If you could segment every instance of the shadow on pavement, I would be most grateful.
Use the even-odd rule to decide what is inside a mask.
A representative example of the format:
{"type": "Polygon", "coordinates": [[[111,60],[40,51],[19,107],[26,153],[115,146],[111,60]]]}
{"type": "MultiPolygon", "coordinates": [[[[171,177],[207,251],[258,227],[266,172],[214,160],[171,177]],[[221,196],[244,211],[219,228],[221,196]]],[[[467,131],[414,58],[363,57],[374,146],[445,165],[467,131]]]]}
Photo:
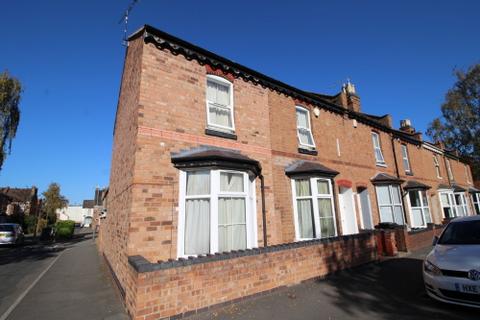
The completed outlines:
{"type": "Polygon", "coordinates": [[[473,308],[444,304],[431,299],[425,292],[422,275],[422,266],[423,260],[412,258],[398,258],[345,271],[317,282],[319,285],[327,284],[333,289],[326,294],[331,302],[348,314],[353,316],[359,313],[371,312],[380,315],[382,319],[455,319],[480,319],[479,311],[473,308]]]}

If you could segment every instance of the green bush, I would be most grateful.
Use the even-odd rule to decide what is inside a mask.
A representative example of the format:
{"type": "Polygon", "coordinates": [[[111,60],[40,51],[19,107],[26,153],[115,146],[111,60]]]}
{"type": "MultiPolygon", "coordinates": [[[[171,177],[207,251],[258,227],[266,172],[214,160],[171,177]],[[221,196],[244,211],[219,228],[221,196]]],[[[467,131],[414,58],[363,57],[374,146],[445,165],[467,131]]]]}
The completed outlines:
{"type": "Polygon", "coordinates": [[[28,215],[24,217],[23,226],[24,231],[26,234],[30,234],[34,233],[37,223],[37,217],[36,217],[32,215],[28,215]]]}
{"type": "Polygon", "coordinates": [[[67,220],[63,221],[57,221],[55,226],[56,232],[56,237],[62,239],[69,239],[73,237],[75,222],[70,220],[67,220]]]}

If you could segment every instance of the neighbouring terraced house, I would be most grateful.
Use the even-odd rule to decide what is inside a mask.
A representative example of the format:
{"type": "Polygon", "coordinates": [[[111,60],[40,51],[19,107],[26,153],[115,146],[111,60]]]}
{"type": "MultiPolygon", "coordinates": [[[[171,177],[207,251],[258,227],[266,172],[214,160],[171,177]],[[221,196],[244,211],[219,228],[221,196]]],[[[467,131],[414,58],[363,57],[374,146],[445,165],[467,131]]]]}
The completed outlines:
{"type": "Polygon", "coordinates": [[[473,187],[470,166],[453,152],[423,140],[408,119],[401,122],[400,130],[393,128],[390,115],[374,116],[362,112],[359,98],[352,83],[348,83],[334,96],[303,91],[146,25],[129,38],[115,123],[112,161],[107,212],[100,225],[99,247],[110,267],[124,297],[127,310],[134,319],[157,319],[194,313],[208,307],[226,303],[327,274],[333,271],[377,259],[377,232],[371,230],[380,223],[391,222],[403,226],[403,247],[418,243],[416,236],[429,242],[437,225],[452,217],[479,213],[479,191],[473,187]]]}

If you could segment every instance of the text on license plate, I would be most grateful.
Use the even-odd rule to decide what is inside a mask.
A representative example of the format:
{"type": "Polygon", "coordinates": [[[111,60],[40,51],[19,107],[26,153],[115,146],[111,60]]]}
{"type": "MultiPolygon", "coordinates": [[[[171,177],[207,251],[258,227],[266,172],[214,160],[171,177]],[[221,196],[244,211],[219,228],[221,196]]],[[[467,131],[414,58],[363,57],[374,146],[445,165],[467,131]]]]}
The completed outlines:
{"type": "Polygon", "coordinates": [[[463,293],[480,294],[480,286],[477,285],[461,284],[456,283],[455,285],[456,291],[463,292],[463,293]]]}

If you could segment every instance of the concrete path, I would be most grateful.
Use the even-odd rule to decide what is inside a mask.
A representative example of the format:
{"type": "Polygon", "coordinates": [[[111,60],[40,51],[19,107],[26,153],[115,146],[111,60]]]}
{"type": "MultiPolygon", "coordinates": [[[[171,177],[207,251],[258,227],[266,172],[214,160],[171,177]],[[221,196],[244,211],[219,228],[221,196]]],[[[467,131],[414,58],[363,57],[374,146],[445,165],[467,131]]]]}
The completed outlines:
{"type": "Polygon", "coordinates": [[[2,296],[0,304],[0,320],[49,319],[66,319],[70,320],[81,319],[129,319],[125,313],[119,296],[110,278],[107,268],[97,253],[95,245],[89,236],[84,236],[71,243],[53,246],[31,248],[30,250],[18,249],[9,252],[14,258],[7,263],[0,262],[0,292],[9,292],[6,296],[2,296]],[[8,316],[5,314],[14,306],[8,316]]]}
{"type": "Polygon", "coordinates": [[[409,319],[432,319],[459,320],[480,319],[480,310],[443,304],[431,299],[425,294],[421,271],[423,258],[428,252],[430,247],[420,252],[400,258],[387,260],[381,263],[370,264],[336,274],[324,280],[305,283],[287,288],[269,295],[227,306],[223,308],[191,316],[187,319],[233,319],[237,320],[258,319],[268,319],[283,320],[292,319],[313,320],[326,319],[330,320],[343,319],[363,319],[367,320],[380,319],[388,320],[409,319]]]}

